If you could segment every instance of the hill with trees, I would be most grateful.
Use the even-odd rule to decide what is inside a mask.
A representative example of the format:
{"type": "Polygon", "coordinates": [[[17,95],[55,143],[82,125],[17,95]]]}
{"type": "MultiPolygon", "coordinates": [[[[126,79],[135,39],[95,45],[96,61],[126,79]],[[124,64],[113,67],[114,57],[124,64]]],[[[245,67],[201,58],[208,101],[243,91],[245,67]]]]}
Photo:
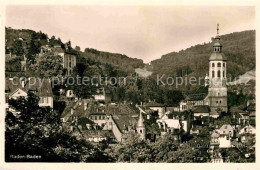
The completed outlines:
{"type": "MultiPolygon", "coordinates": [[[[177,52],[172,52],[164,55],[159,59],[152,61],[153,71],[154,75],[163,75],[163,74],[171,76],[183,76],[187,75],[191,76],[200,77],[204,76],[208,71],[209,66],[208,61],[210,55],[213,51],[213,42],[199,44],[177,52]]],[[[227,77],[231,77],[232,79],[249,71],[255,68],[255,33],[254,29],[249,31],[235,32],[230,34],[222,35],[221,37],[222,51],[227,58],[227,77]]]]}
{"type": "MultiPolygon", "coordinates": [[[[52,47],[56,44],[60,44],[61,48],[65,49],[65,46],[69,47],[70,52],[74,53],[79,57],[86,58],[94,61],[104,65],[109,64],[128,73],[133,73],[135,68],[143,67],[145,65],[141,59],[131,58],[123,54],[105,52],[101,51],[91,48],[86,48],[83,53],[78,45],[74,48],[71,47],[71,42],[63,43],[60,38],[53,36],[50,39],[47,34],[41,32],[41,31],[37,32],[32,30],[26,29],[13,29],[9,27],[5,29],[6,33],[6,37],[5,52],[6,56],[11,55],[13,56],[9,58],[14,58],[25,55],[27,59],[32,61],[39,52],[40,54],[40,47],[44,45],[48,45],[52,47]]],[[[21,61],[16,59],[17,63],[11,60],[9,65],[9,59],[6,63],[8,69],[14,68],[10,65],[16,65],[15,68],[19,68],[19,62],[21,61]]],[[[15,71],[20,71],[18,70],[12,70],[15,71]]],[[[7,71],[12,71],[11,69],[7,71]]]]}

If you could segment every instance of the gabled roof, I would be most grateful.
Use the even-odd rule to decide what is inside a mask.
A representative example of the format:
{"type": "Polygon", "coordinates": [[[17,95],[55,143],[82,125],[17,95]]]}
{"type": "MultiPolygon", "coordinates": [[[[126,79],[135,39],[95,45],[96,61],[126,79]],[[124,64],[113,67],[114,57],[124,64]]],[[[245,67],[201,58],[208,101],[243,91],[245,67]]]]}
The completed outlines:
{"type": "Polygon", "coordinates": [[[210,113],[210,107],[207,105],[197,105],[193,107],[192,110],[194,113],[210,113]]]}
{"type": "Polygon", "coordinates": [[[113,115],[112,118],[120,131],[121,132],[123,132],[123,130],[125,127],[132,126],[134,128],[136,127],[138,119],[138,117],[132,117],[129,115],[113,115]]]}
{"type": "Polygon", "coordinates": [[[36,95],[41,96],[53,96],[51,82],[49,79],[31,78],[28,78],[24,80],[24,88],[22,85],[22,81],[21,81],[18,79],[13,79],[6,78],[5,81],[5,90],[9,91],[9,94],[11,94],[16,90],[19,88],[20,89],[26,92],[31,91],[29,90],[36,91],[36,95]]]}
{"type": "Polygon", "coordinates": [[[232,131],[235,129],[229,124],[226,124],[222,125],[219,129],[219,131],[232,131]]]}

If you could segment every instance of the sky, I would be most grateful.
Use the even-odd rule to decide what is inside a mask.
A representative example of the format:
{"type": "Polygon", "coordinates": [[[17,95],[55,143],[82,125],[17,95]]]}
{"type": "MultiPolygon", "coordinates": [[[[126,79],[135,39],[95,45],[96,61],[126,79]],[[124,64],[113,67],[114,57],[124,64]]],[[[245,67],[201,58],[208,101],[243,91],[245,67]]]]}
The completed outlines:
{"type": "Polygon", "coordinates": [[[56,37],[60,37],[63,42],[71,41],[73,47],[80,46],[82,51],[86,48],[93,48],[102,51],[125,54],[130,57],[142,59],[146,63],[159,58],[163,55],[172,52],[188,48],[193,45],[209,42],[216,34],[216,25],[220,24],[220,35],[247,30],[251,30],[256,29],[255,14],[255,8],[248,6],[220,6],[218,7],[210,6],[120,6],[46,6],[18,5],[20,6],[6,6],[6,26],[16,29],[31,29],[37,31],[41,31],[48,34],[49,38],[53,35],[56,37]]]}

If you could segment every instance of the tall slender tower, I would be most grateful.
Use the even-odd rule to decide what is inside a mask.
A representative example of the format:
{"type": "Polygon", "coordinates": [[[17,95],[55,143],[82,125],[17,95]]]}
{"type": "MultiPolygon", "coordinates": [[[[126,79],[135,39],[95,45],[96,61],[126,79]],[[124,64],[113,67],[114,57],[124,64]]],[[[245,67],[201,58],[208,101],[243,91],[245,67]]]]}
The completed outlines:
{"type": "Polygon", "coordinates": [[[146,132],[144,123],[142,122],[144,121],[143,118],[142,114],[140,111],[139,119],[137,123],[137,125],[136,129],[138,134],[140,134],[140,138],[143,139],[145,139],[146,132]]]}
{"type": "Polygon", "coordinates": [[[226,76],[226,69],[227,71],[226,62],[227,60],[225,56],[222,52],[222,46],[220,43],[219,28],[219,24],[217,24],[217,35],[214,40],[213,51],[214,52],[210,55],[209,62],[209,81],[210,79],[208,94],[209,103],[211,110],[211,116],[214,117],[218,117],[221,112],[227,112],[227,97],[226,76]]]}

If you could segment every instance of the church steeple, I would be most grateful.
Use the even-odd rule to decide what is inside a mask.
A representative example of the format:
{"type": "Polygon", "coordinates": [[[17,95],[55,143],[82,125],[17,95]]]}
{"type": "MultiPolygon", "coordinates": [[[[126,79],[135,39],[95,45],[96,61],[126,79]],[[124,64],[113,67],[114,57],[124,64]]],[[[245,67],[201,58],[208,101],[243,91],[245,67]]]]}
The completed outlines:
{"type": "Polygon", "coordinates": [[[213,41],[213,51],[209,58],[209,86],[208,93],[209,105],[211,109],[210,113],[212,117],[217,117],[220,113],[220,111],[225,112],[227,112],[227,92],[226,81],[227,65],[227,60],[226,56],[222,53],[222,46],[220,42],[219,28],[219,24],[217,24],[217,34],[213,41]]]}
{"type": "Polygon", "coordinates": [[[145,134],[146,134],[144,122],[143,117],[141,112],[140,111],[139,119],[137,123],[136,129],[138,134],[140,134],[140,138],[143,139],[145,139],[145,134]]]}
{"type": "Polygon", "coordinates": [[[215,54],[216,53],[221,53],[222,44],[221,46],[220,42],[219,29],[219,24],[217,24],[217,34],[215,38],[215,42],[213,46],[215,54]]]}

